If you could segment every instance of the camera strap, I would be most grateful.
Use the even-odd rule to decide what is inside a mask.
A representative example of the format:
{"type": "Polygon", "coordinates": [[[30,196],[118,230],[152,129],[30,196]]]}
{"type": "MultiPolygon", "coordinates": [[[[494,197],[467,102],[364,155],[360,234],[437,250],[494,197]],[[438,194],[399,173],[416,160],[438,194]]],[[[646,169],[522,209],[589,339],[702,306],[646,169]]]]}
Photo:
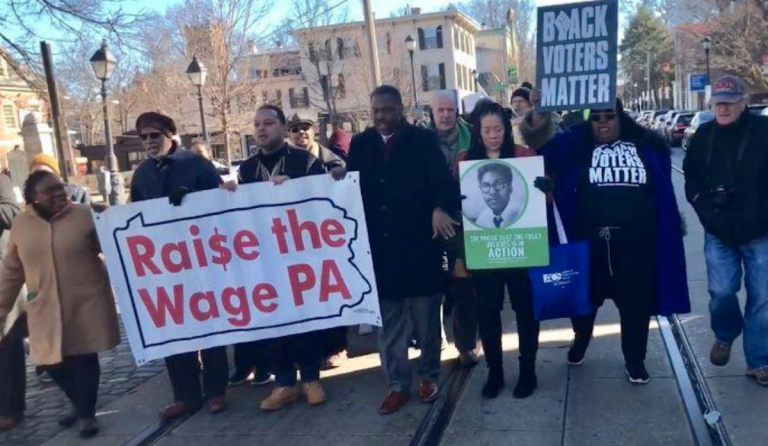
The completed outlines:
{"type": "MultiPolygon", "coordinates": [[[[750,131],[752,126],[752,119],[747,115],[747,122],[743,136],[741,138],[738,146],[735,167],[731,157],[727,158],[728,175],[731,180],[735,179],[735,174],[734,169],[740,165],[744,157],[749,140],[750,131]]],[[[717,128],[713,127],[712,131],[709,136],[707,149],[706,170],[709,174],[712,161],[716,136],[717,128]]]]}

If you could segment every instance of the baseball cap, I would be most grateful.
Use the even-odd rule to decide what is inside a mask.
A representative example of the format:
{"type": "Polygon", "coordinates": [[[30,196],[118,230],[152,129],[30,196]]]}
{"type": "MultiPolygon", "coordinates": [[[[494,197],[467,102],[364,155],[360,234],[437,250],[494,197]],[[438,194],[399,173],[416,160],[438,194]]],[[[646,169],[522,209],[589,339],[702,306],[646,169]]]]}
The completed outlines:
{"type": "Polygon", "coordinates": [[[311,126],[315,126],[313,121],[309,119],[305,119],[301,118],[298,114],[294,114],[292,118],[287,123],[289,128],[295,127],[303,124],[311,126]]]}
{"type": "Polygon", "coordinates": [[[746,92],[743,81],[739,77],[731,75],[726,75],[717,79],[713,85],[710,102],[711,104],[724,103],[735,103],[744,99],[746,92]]]}

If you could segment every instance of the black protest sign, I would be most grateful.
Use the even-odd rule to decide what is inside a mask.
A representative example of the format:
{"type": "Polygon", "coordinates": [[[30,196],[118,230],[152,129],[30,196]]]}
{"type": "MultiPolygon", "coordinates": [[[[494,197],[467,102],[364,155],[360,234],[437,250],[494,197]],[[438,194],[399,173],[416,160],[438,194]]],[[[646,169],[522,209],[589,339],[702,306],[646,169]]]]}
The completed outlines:
{"type": "Polygon", "coordinates": [[[537,59],[537,86],[541,91],[541,102],[537,110],[544,111],[613,108],[616,99],[618,27],[618,0],[605,0],[601,1],[568,4],[538,8],[537,59]]]}

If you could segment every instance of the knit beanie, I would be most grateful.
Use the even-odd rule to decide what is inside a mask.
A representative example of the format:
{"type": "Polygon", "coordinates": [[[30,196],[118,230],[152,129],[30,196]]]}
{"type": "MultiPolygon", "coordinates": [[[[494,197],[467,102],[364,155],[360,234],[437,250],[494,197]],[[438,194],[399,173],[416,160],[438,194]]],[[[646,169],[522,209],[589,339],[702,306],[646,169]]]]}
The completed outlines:
{"type": "Polygon", "coordinates": [[[523,87],[521,87],[513,91],[511,99],[513,99],[516,97],[520,97],[524,99],[528,102],[530,102],[530,89],[523,87]]]}
{"type": "Polygon", "coordinates": [[[41,153],[36,155],[30,160],[29,167],[31,170],[34,165],[43,165],[48,167],[52,170],[58,175],[60,175],[59,163],[57,159],[49,154],[41,153]]]}

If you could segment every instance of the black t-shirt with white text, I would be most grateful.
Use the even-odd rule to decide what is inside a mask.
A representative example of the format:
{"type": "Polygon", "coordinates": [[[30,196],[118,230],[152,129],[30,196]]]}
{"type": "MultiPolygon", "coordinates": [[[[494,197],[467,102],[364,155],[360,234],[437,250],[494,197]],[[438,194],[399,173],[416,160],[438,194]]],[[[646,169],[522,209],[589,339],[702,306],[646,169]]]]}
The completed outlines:
{"type": "Polygon", "coordinates": [[[652,233],[655,223],[655,198],[649,172],[643,159],[634,143],[619,140],[611,144],[601,144],[597,145],[579,173],[577,185],[577,232],[581,237],[594,238],[605,228],[610,228],[611,234],[623,238],[632,239],[652,233]]]}

